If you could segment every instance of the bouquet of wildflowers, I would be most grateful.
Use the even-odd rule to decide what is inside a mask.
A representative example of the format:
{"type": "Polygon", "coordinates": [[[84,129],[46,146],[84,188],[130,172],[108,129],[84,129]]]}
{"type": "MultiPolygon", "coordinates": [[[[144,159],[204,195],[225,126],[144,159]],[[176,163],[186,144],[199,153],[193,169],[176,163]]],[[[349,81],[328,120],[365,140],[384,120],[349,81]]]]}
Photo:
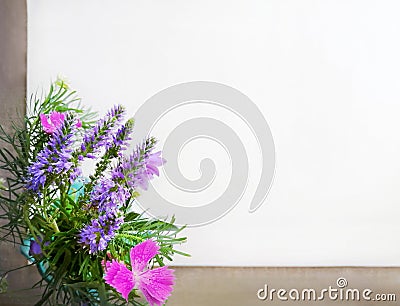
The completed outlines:
{"type": "Polygon", "coordinates": [[[146,139],[129,154],[128,145],[133,128],[133,119],[125,120],[125,109],[121,106],[113,106],[102,119],[95,120],[96,114],[83,107],[65,82],[58,81],[51,86],[49,94],[43,100],[33,98],[22,126],[14,125],[11,134],[1,128],[0,169],[7,171],[7,175],[0,198],[0,217],[6,221],[1,223],[1,240],[21,244],[21,251],[40,271],[41,281],[34,286],[43,287],[42,296],[38,298],[37,305],[125,305],[129,303],[142,306],[146,301],[151,305],[163,305],[172,291],[175,277],[173,271],[164,264],[165,260],[171,260],[174,253],[184,254],[174,249],[175,245],[184,242],[185,238],[177,238],[180,229],[173,225],[173,221],[151,220],[135,211],[135,199],[148,185],[148,181],[157,176],[164,161],[160,152],[154,152],[156,141],[152,138],[146,139]],[[88,160],[95,160],[95,166],[91,175],[83,176],[82,167],[88,160]]]}

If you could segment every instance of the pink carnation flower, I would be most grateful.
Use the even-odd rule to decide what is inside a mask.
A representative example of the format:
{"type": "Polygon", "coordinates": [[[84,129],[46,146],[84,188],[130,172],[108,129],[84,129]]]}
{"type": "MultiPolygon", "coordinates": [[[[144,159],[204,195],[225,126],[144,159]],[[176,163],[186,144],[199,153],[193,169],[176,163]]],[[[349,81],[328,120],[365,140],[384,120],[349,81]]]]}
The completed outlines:
{"type": "Polygon", "coordinates": [[[65,114],[54,111],[48,117],[44,114],[40,114],[40,118],[42,125],[43,129],[46,133],[50,134],[54,133],[57,129],[61,127],[63,123],[65,118],[65,114]]]}
{"type": "MultiPolygon", "coordinates": [[[[42,125],[43,129],[46,133],[51,134],[55,132],[56,130],[62,126],[65,119],[65,114],[54,111],[49,115],[49,117],[44,114],[40,114],[40,118],[42,125]]],[[[78,118],[76,124],[74,125],[78,128],[82,128],[82,123],[80,119],[78,118]]]]}
{"type": "Polygon", "coordinates": [[[153,240],[147,240],[132,248],[130,252],[130,256],[132,271],[128,269],[124,263],[113,260],[110,262],[106,262],[106,275],[104,276],[105,282],[113,287],[128,301],[129,294],[135,287],[141,291],[150,305],[152,306],[156,305],[159,306],[163,305],[172,292],[175,278],[174,274],[174,270],[170,269],[166,266],[161,267],[150,270],[146,268],[149,262],[158,252],[160,247],[153,240]]]}

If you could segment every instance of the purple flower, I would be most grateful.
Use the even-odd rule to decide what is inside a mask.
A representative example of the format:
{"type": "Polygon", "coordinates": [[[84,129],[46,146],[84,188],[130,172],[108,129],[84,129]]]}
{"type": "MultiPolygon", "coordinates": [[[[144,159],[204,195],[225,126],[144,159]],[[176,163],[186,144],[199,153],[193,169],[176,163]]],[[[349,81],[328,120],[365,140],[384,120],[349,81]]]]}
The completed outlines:
{"type": "Polygon", "coordinates": [[[42,252],[40,244],[36,242],[36,241],[32,239],[31,241],[30,239],[30,246],[29,255],[34,256],[32,255],[37,255],[42,254],[42,252]]]}
{"type": "Polygon", "coordinates": [[[159,176],[159,172],[158,167],[162,166],[165,162],[165,161],[161,156],[161,151],[157,152],[149,155],[145,158],[143,163],[143,167],[138,170],[134,178],[136,185],[141,187],[142,189],[147,190],[148,186],[148,181],[152,179],[153,179],[154,175],[159,176]]]}
{"type": "MultiPolygon", "coordinates": [[[[38,237],[39,242],[36,242],[36,240],[32,238],[30,241],[30,246],[29,255],[31,256],[38,255],[42,255],[41,242],[42,244],[42,238],[38,237]]],[[[47,246],[51,243],[48,241],[43,245],[47,246]]]]}
{"type": "Polygon", "coordinates": [[[69,114],[60,127],[59,127],[52,133],[46,146],[37,154],[36,161],[31,164],[28,168],[27,189],[37,192],[44,187],[48,177],[54,175],[60,176],[72,171],[71,178],[72,179],[79,175],[79,170],[75,169],[77,167],[72,160],[72,150],[71,148],[73,144],[76,127],[75,126],[75,118],[69,114]]]}
{"type": "Polygon", "coordinates": [[[93,219],[90,224],[86,225],[79,233],[79,242],[89,247],[89,253],[92,254],[96,253],[105,249],[110,241],[115,237],[115,231],[119,229],[121,224],[123,221],[123,217],[118,217],[116,212],[105,215],[101,215],[98,219],[93,219]]]}
{"type": "MultiPolygon", "coordinates": [[[[129,120],[112,136],[113,144],[109,146],[102,142],[102,147],[106,146],[106,151],[101,161],[98,162],[95,175],[91,176],[91,182],[86,186],[89,193],[88,204],[86,208],[93,218],[90,223],[82,228],[79,234],[79,242],[90,249],[89,253],[95,253],[106,248],[110,240],[114,238],[116,232],[120,227],[123,221],[121,208],[124,207],[131,197],[131,189],[138,187],[147,188],[148,180],[152,179],[154,175],[159,175],[158,167],[164,163],[160,152],[152,153],[155,142],[154,138],[149,138],[140,146],[138,146],[131,156],[127,158],[122,158],[118,153],[125,147],[133,126],[133,121],[129,120]],[[118,165],[112,169],[110,178],[104,174],[105,166],[112,158],[120,156],[118,165]]],[[[82,144],[81,149],[82,152],[94,152],[93,147],[94,142],[91,143],[87,141],[82,144]],[[91,146],[92,149],[86,149],[91,146]]]]}
{"type": "Polygon", "coordinates": [[[127,149],[129,139],[130,141],[131,139],[130,134],[132,133],[133,127],[133,119],[129,119],[116,133],[113,137],[113,148],[117,151],[117,155],[121,157],[122,157],[123,153],[123,151],[127,149]]]}
{"type": "Polygon", "coordinates": [[[155,175],[159,175],[158,167],[159,167],[166,162],[161,156],[161,152],[152,153],[155,142],[153,138],[149,138],[142,145],[137,147],[135,151],[127,158],[123,159],[112,171],[111,174],[114,181],[125,181],[129,187],[134,188],[140,187],[146,190],[148,187],[148,181],[152,179],[155,175]]]}
{"type": "Polygon", "coordinates": [[[112,108],[107,114],[104,118],[100,119],[93,127],[86,132],[83,138],[83,142],[80,149],[77,153],[80,157],[96,158],[95,154],[99,152],[103,148],[107,149],[113,146],[114,142],[113,141],[114,130],[120,126],[125,113],[125,109],[122,106],[118,105],[112,108]]]}
{"type": "Polygon", "coordinates": [[[110,240],[114,238],[115,233],[123,222],[123,217],[120,217],[121,213],[120,208],[130,196],[129,190],[110,179],[105,177],[102,177],[92,191],[90,195],[90,204],[87,208],[96,208],[95,215],[98,216],[92,219],[90,224],[85,226],[79,233],[79,242],[89,247],[91,253],[95,253],[106,248],[110,240]]]}
{"type": "Polygon", "coordinates": [[[123,205],[124,205],[130,194],[128,189],[118,184],[110,178],[102,177],[94,188],[90,195],[90,207],[96,206],[99,212],[104,212],[116,210],[123,205]]]}
{"type": "Polygon", "coordinates": [[[131,270],[123,263],[115,260],[106,263],[106,273],[104,277],[106,283],[113,287],[128,301],[129,294],[135,287],[141,291],[150,305],[163,305],[172,292],[175,279],[174,270],[170,269],[166,266],[153,269],[147,269],[148,262],[159,253],[159,247],[153,240],[147,240],[132,248],[130,252],[131,270]]]}

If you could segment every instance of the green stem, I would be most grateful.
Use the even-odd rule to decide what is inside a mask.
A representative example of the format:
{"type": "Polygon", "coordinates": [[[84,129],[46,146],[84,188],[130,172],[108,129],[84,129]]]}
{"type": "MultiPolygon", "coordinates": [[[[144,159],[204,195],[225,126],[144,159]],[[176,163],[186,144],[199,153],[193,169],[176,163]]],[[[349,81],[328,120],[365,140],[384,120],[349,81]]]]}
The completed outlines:
{"type": "Polygon", "coordinates": [[[62,183],[61,181],[60,184],[60,203],[62,208],[65,208],[65,187],[62,183]]]}
{"type": "Polygon", "coordinates": [[[128,234],[118,233],[116,236],[116,238],[125,238],[130,240],[133,239],[139,241],[143,241],[144,239],[145,238],[133,235],[128,234]]]}
{"type": "Polygon", "coordinates": [[[36,241],[37,237],[35,233],[34,229],[29,219],[29,203],[28,203],[24,205],[23,210],[23,214],[24,220],[30,231],[32,235],[35,239],[36,241]]]}
{"type": "Polygon", "coordinates": [[[60,231],[56,222],[57,221],[53,219],[52,223],[51,224],[55,232],[55,233],[59,233],[60,231]]]}

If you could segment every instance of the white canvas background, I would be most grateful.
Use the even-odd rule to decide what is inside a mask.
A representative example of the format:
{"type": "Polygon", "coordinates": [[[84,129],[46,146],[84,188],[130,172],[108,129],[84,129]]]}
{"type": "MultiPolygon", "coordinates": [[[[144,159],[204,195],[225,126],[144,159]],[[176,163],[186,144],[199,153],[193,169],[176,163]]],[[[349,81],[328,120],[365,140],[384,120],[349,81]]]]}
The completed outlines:
{"type": "MultiPolygon", "coordinates": [[[[398,240],[400,229],[400,39],[400,3],[396,1],[227,1],[92,1],[30,0],[28,4],[28,93],[46,88],[58,74],[65,75],[86,103],[102,113],[115,103],[125,104],[131,114],[147,99],[160,90],[179,83],[198,80],[215,81],[234,87],[249,96],[265,116],[274,136],[277,162],[274,182],[266,202],[253,214],[248,213],[248,208],[258,180],[260,156],[251,135],[238,119],[217,109],[212,110],[203,108],[178,110],[163,123],[164,127],[154,131],[161,142],[168,129],[185,119],[208,112],[234,126],[247,147],[251,165],[249,185],[240,203],[223,218],[209,225],[185,230],[189,242],[180,248],[192,254],[191,258],[175,257],[175,264],[186,265],[278,266],[345,265],[391,266],[400,264],[400,244],[398,240]]],[[[181,158],[181,169],[188,178],[199,176],[196,160],[202,157],[198,148],[207,148],[216,162],[220,162],[218,183],[210,193],[185,198],[190,205],[210,200],[220,192],[230,175],[223,153],[217,145],[197,142],[181,158]]],[[[165,196],[178,198],[172,191],[165,196]]]]}

